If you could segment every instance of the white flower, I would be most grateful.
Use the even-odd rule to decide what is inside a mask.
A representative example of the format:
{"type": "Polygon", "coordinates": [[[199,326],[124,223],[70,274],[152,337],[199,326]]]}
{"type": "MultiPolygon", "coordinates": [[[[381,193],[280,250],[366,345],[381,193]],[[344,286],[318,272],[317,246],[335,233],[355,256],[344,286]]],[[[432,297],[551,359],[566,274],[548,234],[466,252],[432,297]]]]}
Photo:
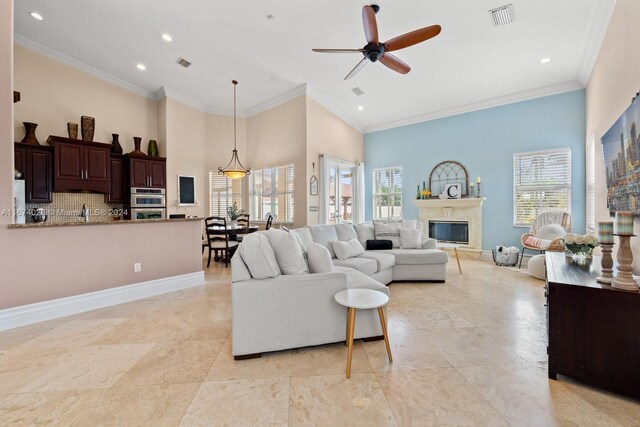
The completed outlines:
{"type": "Polygon", "coordinates": [[[585,237],[587,237],[587,241],[586,243],[591,246],[596,246],[598,243],[598,239],[593,235],[589,235],[585,237]]]}
{"type": "Polygon", "coordinates": [[[585,244],[586,242],[586,237],[581,235],[577,235],[574,240],[576,244],[585,244]]]}
{"type": "Polygon", "coordinates": [[[575,235],[571,233],[565,235],[564,239],[566,244],[573,244],[575,241],[575,235]]]}

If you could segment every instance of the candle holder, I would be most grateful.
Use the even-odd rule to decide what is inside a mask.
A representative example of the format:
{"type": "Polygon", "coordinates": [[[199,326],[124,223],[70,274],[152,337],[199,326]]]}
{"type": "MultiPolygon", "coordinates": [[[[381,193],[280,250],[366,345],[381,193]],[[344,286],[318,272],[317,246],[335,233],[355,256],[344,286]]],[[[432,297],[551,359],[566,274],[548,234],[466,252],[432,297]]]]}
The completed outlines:
{"type": "Polygon", "coordinates": [[[632,271],[633,254],[631,248],[630,241],[631,237],[635,237],[635,235],[629,234],[614,234],[619,237],[620,245],[617,253],[618,269],[617,267],[618,273],[615,277],[612,283],[612,287],[618,289],[626,291],[637,292],[640,288],[633,278],[632,271]]]}
{"type": "Polygon", "coordinates": [[[481,184],[479,181],[476,185],[477,191],[477,198],[481,198],[481,184]]]}
{"type": "Polygon", "coordinates": [[[610,284],[612,283],[614,278],[613,274],[613,263],[612,252],[613,244],[601,243],[600,245],[602,250],[601,267],[602,274],[596,280],[601,283],[610,284]]]}

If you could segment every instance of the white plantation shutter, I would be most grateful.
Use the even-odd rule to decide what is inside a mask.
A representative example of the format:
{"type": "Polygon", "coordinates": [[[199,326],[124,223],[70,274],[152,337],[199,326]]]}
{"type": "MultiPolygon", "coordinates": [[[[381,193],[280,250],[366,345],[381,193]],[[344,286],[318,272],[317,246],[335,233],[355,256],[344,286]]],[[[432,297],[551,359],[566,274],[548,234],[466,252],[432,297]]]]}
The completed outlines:
{"type": "Polygon", "coordinates": [[[290,223],[294,221],[294,194],[293,190],[294,172],[294,167],[293,163],[289,163],[270,168],[254,170],[250,176],[250,206],[252,218],[264,221],[268,214],[272,214],[279,223],[290,223]]]}
{"type": "Polygon", "coordinates": [[[571,149],[559,149],[535,152],[517,153],[513,155],[514,167],[514,226],[530,226],[539,214],[548,211],[565,211],[570,213],[571,209],[571,149]]]}
{"type": "Polygon", "coordinates": [[[294,172],[294,167],[293,162],[289,164],[281,165],[274,168],[274,180],[275,186],[274,193],[274,197],[276,205],[273,211],[277,212],[277,217],[280,222],[293,222],[294,212],[294,205],[293,200],[294,194],[293,190],[294,172]]]}
{"type": "Polygon", "coordinates": [[[210,171],[210,215],[213,216],[227,217],[227,208],[236,202],[239,208],[242,209],[242,179],[232,180],[220,174],[216,171],[210,171]]]}
{"type": "Polygon", "coordinates": [[[402,218],[402,168],[397,167],[392,168],[376,169],[373,172],[373,219],[393,219],[402,218]]]}
{"type": "Polygon", "coordinates": [[[595,233],[595,156],[595,135],[591,135],[586,144],[586,224],[588,233],[595,233]]]}

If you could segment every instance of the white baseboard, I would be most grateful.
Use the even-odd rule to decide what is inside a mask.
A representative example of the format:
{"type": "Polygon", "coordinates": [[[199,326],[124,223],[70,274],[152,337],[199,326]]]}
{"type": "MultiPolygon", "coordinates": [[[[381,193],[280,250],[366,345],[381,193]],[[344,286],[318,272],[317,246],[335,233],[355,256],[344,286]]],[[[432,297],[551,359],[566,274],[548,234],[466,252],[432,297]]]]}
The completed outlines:
{"type": "Polygon", "coordinates": [[[0,331],[36,323],[57,318],[89,311],[141,299],[189,288],[204,284],[204,271],[159,279],[68,297],[46,301],[0,310],[0,331]]]}

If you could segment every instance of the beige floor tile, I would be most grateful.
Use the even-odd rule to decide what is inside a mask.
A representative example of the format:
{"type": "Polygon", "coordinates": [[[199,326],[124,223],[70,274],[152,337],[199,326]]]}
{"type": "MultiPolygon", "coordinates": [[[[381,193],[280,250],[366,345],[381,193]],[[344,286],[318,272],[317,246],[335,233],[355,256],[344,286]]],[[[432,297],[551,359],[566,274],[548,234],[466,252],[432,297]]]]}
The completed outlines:
{"type": "Polygon", "coordinates": [[[99,426],[178,426],[201,384],[184,384],[156,385],[136,387],[114,388],[102,391],[98,400],[88,409],[80,420],[83,425],[88,426],[92,425],[99,426]]]}
{"type": "Polygon", "coordinates": [[[341,425],[350,426],[392,426],[397,424],[374,374],[353,374],[349,380],[343,375],[329,375],[306,377],[291,377],[291,390],[289,414],[289,425],[296,426],[302,425],[333,426],[341,425]]]}
{"type": "Polygon", "coordinates": [[[419,371],[379,373],[377,375],[383,391],[396,419],[401,426],[442,426],[446,425],[467,426],[508,426],[504,420],[478,392],[471,387],[461,375],[454,368],[444,368],[419,371]]]}
{"type": "MultiPolygon", "coordinates": [[[[340,374],[346,372],[347,353],[347,347],[342,343],[336,343],[327,345],[293,350],[291,364],[291,376],[307,376],[333,374],[340,374]]],[[[367,372],[372,372],[371,366],[359,340],[354,342],[354,347],[352,359],[352,373],[367,372]]]]}
{"type": "Polygon", "coordinates": [[[0,350],[4,350],[14,348],[47,332],[68,322],[69,318],[60,318],[12,329],[0,331],[0,350]]]}
{"type": "Polygon", "coordinates": [[[428,339],[428,335],[423,331],[412,331],[410,330],[403,333],[398,332],[394,333],[390,331],[389,338],[393,359],[393,363],[389,363],[384,341],[378,341],[363,343],[364,348],[371,365],[376,372],[381,372],[401,370],[418,370],[430,368],[445,367],[451,367],[451,365],[441,353],[428,339]]]}
{"type": "Polygon", "coordinates": [[[616,422],[571,391],[560,382],[547,379],[545,374],[525,363],[519,365],[503,366],[496,366],[489,369],[478,366],[474,366],[459,368],[460,373],[466,378],[501,415],[513,425],[524,426],[570,425],[583,426],[618,426],[616,422]]]}
{"type": "Polygon", "coordinates": [[[540,326],[532,324],[528,322],[516,319],[500,325],[485,326],[479,327],[482,331],[495,340],[509,347],[514,353],[531,362],[542,361],[548,360],[547,349],[547,337],[546,326],[540,326]]]}
{"type": "Polygon", "coordinates": [[[261,358],[235,361],[233,358],[231,350],[231,339],[229,339],[222,348],[205,379],[205,381],[219,381],[241,379],[289,378],[291,371],[292,352],[290,350],[263,354],[261,358]]]}
{"type": "Polygon", "coordinates": [[[13,394],[0,402],[0,425],[9,426],[31,426],[36,425],[59,426],[81,426],[88,425],[83,421],[87,412],[95,407],[95,402],[100,398],[100,393],[95,390],[84,390],[80,391],[60,391],[37,393],[25,393],[13,394]]]}
{"type": "Polygon", "coordinates": [[[473,325],[459,315],[439,304],[426,309],[422,308],[404,308],[402,311],[403,316],[407,319],[414,328],[419,329],[459,328],[464,327],[472,327],[473,325]]]}
{"type": "Polygon", "coordinates": [[[260,379],[208,382],[202,384],[182,420],[181,426],[283,426],[287,425],[289,398],[289,378],[277,378],[275,379],[260,379]]]}
{"type": "Polygon", "coordinates": [[[224,344],[224,339],[216,341],[187,341],[158,343],[152,348],[130,369],[125,373],[115,385],[117,387],[156,384],[201,383],[209,371],[220,350],[224,344]]]}
{"type": "Polygon", "coordinates": [[[152,348],[153,344],[126,344],[128,345],[92,346],[85,347],[76,352],[68,354],[63,361],[46,371],[40,376],[22,388],[20,392],[29,392],[107,388],[112,386],[146,353],[152,348]]]}
{"type": "Polygon", "coordinates": [[[89,344],[94,340],[108,332],[124,322],[126,319],[88,319],[84,320],[72,320],[23,344],[20,348],[39,349],[50,347],[82,347],[89,344]]]}
{"type": "Polygon", "coordinates": [[[31,349],[18,348],[10,350],[0,350],[0,393],[6,394],[16,392],[24,386],[42,375],[46,371],[64,360],[66,354],[74,350],[67,348],[51,348],[31,349]]]}
{"type": "Polygon", "coordinates": [[[415,327],[402,315],[400,311],[391,308],[387,308],[386,313],[387,327],[390,332],[404,332],[408,330],[415,330],[415,327]]]}

